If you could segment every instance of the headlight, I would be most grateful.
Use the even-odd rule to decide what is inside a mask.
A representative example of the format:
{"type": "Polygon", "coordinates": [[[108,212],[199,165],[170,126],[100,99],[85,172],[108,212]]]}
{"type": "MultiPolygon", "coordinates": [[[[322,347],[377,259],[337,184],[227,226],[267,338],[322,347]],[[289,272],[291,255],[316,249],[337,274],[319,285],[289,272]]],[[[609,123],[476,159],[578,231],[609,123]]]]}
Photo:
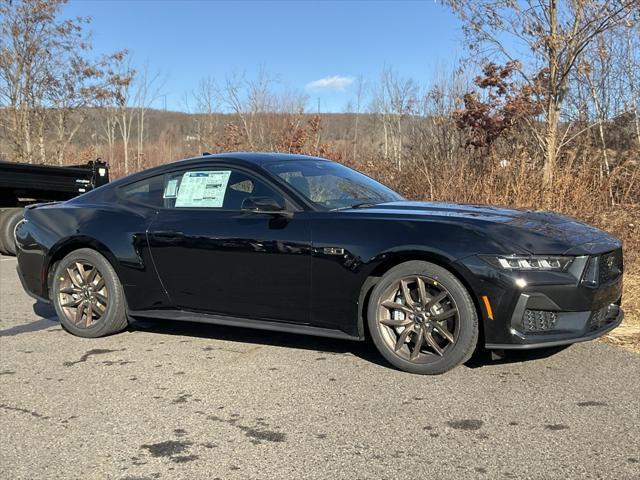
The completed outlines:
{"type": "Polygon", "coordinates": [[[564,271],[570,266],[573,261],[574,257],[537,255],[529,256],[517,256],[482,256],[483,259],[495,267],[503,270],[514,271],[564,271]]]}

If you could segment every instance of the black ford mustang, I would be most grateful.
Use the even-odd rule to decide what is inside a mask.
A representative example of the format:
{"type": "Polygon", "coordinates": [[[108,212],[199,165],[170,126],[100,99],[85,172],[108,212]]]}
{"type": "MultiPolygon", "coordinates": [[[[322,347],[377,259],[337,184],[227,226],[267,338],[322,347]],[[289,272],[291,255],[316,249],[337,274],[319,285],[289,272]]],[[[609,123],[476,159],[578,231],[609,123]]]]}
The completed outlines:
{"type": "Polygon", "coordinates": [[[411,373],[440,374],[467,360],[476,348],[505,349],[553,346],[593,339],[616,327],[622,321],[621,298],[623,264],[620,241],[603,231],[557,214],[479,206],[407,201],[388,188],[351,169],[321,158],[282,154],[230,153],[178,161],[123,178],[69,201],[30,207],[16,233],[20,278],[31,295],[53,303],[63,325],[70,333],[91,338],[124,330],[129,319],[140,317],[204,322],[361,340],[369,336],[388,362],[411,373]]]}

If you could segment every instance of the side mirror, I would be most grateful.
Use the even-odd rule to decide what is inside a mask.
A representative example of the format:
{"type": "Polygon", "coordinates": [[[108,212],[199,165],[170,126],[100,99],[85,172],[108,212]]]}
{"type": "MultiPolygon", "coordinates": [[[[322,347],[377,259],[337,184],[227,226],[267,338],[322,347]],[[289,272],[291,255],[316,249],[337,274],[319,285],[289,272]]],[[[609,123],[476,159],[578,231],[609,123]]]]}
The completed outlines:
{"type": "Polygon", "coordinates": [[[275,199],[271,197],[262,197],[255,196],[244,199],[241,205],[241,209],[246,211],[268,213],[281,213],[285,210],[283,206],[275,199]]]}

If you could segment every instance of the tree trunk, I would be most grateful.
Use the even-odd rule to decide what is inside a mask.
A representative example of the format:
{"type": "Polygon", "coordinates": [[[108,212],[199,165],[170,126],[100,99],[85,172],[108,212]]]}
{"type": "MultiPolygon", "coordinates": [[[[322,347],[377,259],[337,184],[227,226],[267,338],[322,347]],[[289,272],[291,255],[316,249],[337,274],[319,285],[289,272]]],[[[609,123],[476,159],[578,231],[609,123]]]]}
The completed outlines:
{"type": "Polygon", "coordinates": [[[396,119],[397,123],[397,141],[396,139],[397,147],[397,152],[396,154],[397,158],[398,170],[401,171],[402,169],[403,154],[402,149],[403,145],[402,130],[402,116],[398,114],[396,119]]]}
{"type": "Polygon", "coordinates": [[[27,161],[29,163],[33,163],[31,133],[31,122],[28,114],[25,110],[23,124],[23,136],[24,140],[23,157],[23,161],[27,161]]]}
{"type": "Polygon", "coordinates": [[[382,120],[383,124],[384,136],[384,158],[387,159],[389,158],[388,137],[388,133],[387,122],[385,117],[383,114],[382,120]]]}
{"type": "Polygon", "coordinates": [[[354,131],[353,146],[353,161],[355,164],[357,157],[358,135],[359,113],[359,106],[358,108],[358,112],[356,112],[355,121],[354,131]]]}
{"type": "Polygon", "coordinates": [[[601,178],[603,170],[605,175],[609,177],[610,171],[610,166],[607,151],[607,146],[604,131],[604,122],[606,121],[607,115],[602,109],[595,86],[590,76],[587,75],[587,82],[588,82],[592,99],[596,113],[599,138],[603,160],[603,165],[600,166],[601,178]]]}
{"type": "Polygon", "coordinates": [[[556,166],[557,154],[558,130],[558,124],[560,111],[559,96],[558,73],[558,23],[557,0],[550,0],[548,8],[549,26],[549,33],[546,46],[549,74],[547,92],[545,148],[545,157],[543,171],[543,202],[546,209],[550,206],[553,193],[553,179],[556,166]]]}
{"type": "Polygon", "coordinates": [[[62,166],[63,163],[63,157],[64,153],[63,150],[63,146],[65,131],[65,122],[64,113],[63,109],[59,109],[58,116],[58,123],[57,127],[58,131],[57,146],[56,151],[57,149],[57,163],[62,166]]]}
{"type": "Polygon", "coordinates": [[[139,131],[138,135],[139,137],[138,148],[137,165],[137,169],[140,170],[143,166],[143,160],[144,154],[143,150],[144,142],[144,133],[145,113],[146,109],[141,109],[139,115],[139,131]]]}
{"type": "Polygon", "coordinates": [[[636,129],[636,133],[638,144],[639,148],[640,146],[640,117],[639,119],[640,112],[636,109],[634,108],[635,125],[636,129]]]}
{"type": "Polygon", "coordinates": [[[128,154],[129,136],[129,130],[127,122],[127,115],[126,111],[123,111],[121,116],[122,128],[121,132],[123,143],[124,165],[125,175],[129,175],[129,158],[128,154]]]}
{"type": "Polygon", "coordinates": [[[40,156],[40,162],[44,164],[47,163],[47,160],[45,144],[45,121],[44,112],[41,112],[37,119],[38,123],[38,144],[40,156]]]}
{"type": "Polygon", "coordinates": [[[556,168],[557,152],[559,108],[554,100],[550,100],[548,106],[545,141],[545,158],[543,170],[543,183],[545,207],[548,207],[552,196],[553,183],[554,173],[556,168]]]}

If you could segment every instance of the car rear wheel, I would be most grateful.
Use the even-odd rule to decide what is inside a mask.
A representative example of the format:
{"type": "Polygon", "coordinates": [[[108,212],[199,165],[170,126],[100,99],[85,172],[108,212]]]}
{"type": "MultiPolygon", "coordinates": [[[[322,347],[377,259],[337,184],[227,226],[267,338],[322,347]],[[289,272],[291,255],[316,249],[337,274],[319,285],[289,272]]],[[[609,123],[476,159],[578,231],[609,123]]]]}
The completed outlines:
{"type": "MultiPolygon", "coordinates": [[[[2,228],[4,217],[7,213],[9,209],[0,209],[0,230],[1,232],[2,228]]],[[[1,233],[0,235],[0,254],[4,254],[4,247],[1,233]]]]}
{"type": "Polygon", "coordinates": [[[382,355],[395,367],[408,372],[422,374],[441,374],[468,360],[476,347],[479,329],[476,309],[469,293],[459,280],[449,271],[437,265],[422,261],[410,261],[390,269],[374,287],[369,302],[367,319],[372,340],[382,355]]]}
{"type": "Polygon", "coordinates": [[[66,330],[75,335],[83,337],[100,337],[118,332],[127,327],[127,321],[124,296],[121,285],[114,269],[104,256],[92,249],[80,249],[70,253],[59,262],[56,267],[52,284],[52,300],[61,323],[66,330]]]}

